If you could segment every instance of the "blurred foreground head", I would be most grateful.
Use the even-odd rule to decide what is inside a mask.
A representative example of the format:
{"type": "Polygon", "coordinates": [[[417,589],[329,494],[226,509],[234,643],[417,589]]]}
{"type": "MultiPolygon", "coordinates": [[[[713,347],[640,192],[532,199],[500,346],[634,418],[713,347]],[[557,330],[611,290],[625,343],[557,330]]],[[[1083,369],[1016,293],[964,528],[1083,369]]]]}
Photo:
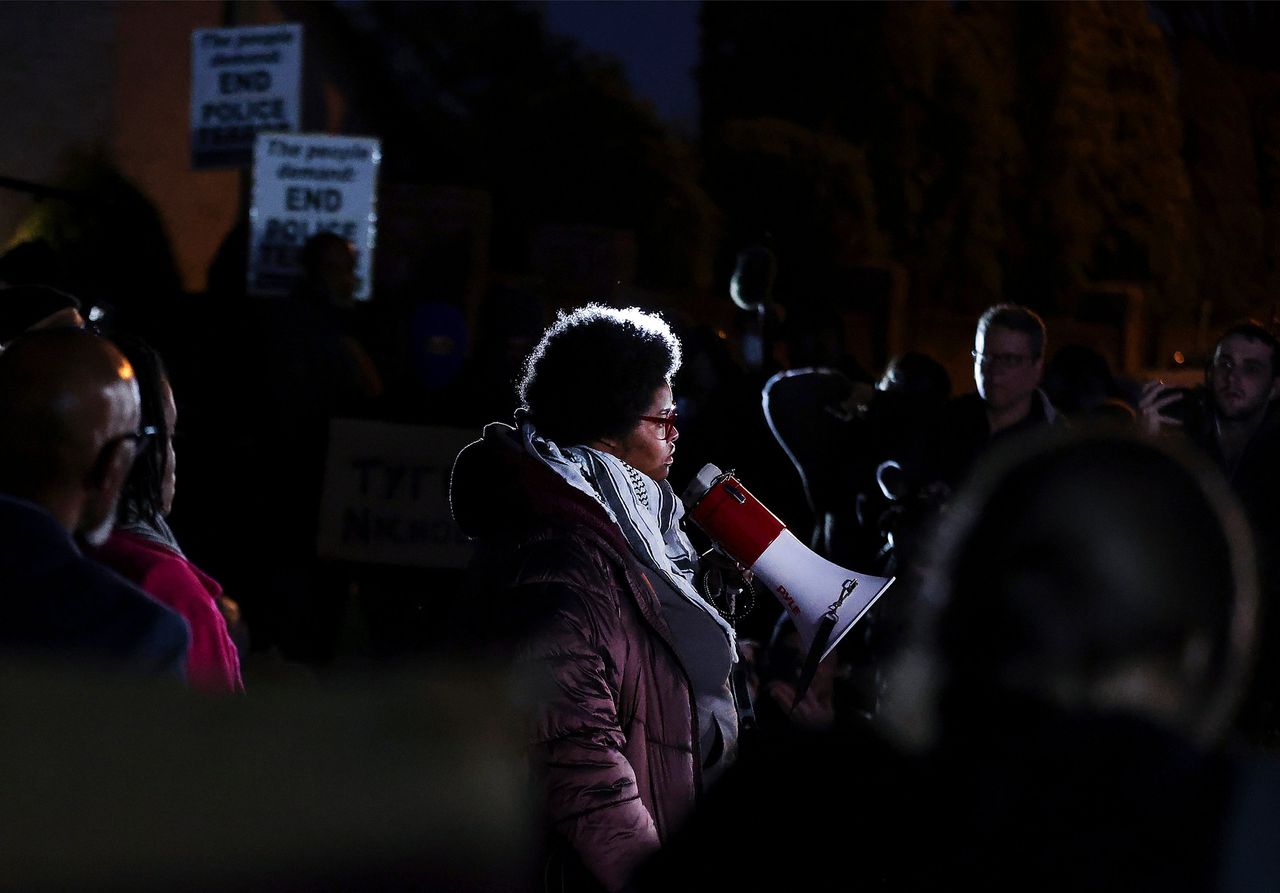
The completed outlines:
{"type": "Polygon", "coordinates": [[[45,507],[69,531],[98,546],[109,536],[122,487],[144,435],[138,431],[141,409],[134,368],[111,342],[78,328],[56,328],[25,333],[0,353],[0,493],[16,496],[45,507]]]}
{"type": "Polygon", "coordinates": [[[1203,746],[1213,743],[1228,727],[1250,662],[1258,595],[1252,543],[1244,517],[1219,472],[1199,457],[1126,431],[1076,429],[1023,439],[991,455],[960,492],[938,527],[923,586],[914,639],[892,672],[886,717],[891,730],[916,747],[983,733],[1024,704],[1074,714],[1129,713],[1170,728],[1203,746]]]}

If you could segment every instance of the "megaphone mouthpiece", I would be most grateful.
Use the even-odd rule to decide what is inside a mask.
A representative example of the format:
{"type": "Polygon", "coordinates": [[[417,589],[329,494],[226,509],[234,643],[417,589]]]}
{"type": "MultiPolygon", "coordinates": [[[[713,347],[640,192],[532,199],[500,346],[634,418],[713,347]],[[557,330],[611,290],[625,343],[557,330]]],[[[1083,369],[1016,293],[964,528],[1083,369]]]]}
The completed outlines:
{"type": "Polygon", "coordinates": [[[722,474],[721,470],[714,464],[707,463],[696,475],[686,488],[682,498],[683,503],[687,506],[691,506],[697,503],[715,483],[722,474]]]}

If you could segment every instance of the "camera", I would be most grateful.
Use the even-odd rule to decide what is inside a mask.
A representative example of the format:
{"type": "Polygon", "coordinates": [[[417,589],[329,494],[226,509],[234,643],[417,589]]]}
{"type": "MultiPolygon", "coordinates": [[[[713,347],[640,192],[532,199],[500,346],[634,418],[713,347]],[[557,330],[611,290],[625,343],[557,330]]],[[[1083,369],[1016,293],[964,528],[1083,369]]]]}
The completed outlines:
{"type": "Polygon", "coordinates": [[[1169,418],[1179,420],[1187,430],[1196,430],[1204,424],[1207,412],[1207,401],[1205,388],[1201,385],[1191,387],[1171,388],[1169,392],[1181,394],[1181,399],[1167,406],[1162,410],[1162,414],[1169,418]]]}

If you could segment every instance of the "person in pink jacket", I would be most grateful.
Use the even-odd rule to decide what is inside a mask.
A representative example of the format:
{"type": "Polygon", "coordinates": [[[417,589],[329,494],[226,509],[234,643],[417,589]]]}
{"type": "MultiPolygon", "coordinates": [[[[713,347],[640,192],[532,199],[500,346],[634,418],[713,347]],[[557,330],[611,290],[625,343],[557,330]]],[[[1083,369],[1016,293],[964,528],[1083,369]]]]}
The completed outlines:
{"type": "Polygon", "coordinates": [[[171,509],[176,485],[176,460],[173,442],[177,409],[168,376],[159,355],[139,338],[121,337],[115,340],[134,368],[141,394],[143,429],[152,435],[140,448],[120,501],[115,529],[95,557],[146,591],[151,597],[183,616],[190,628],[191,642],[188,654],[188,682],[193,689],[211,693],[236,693],[244,691],[237,648],[230,634],[225,613],[235,611],[235,604],[225,597],[219,583],[196,566],[183,553],[165,519],[171,509]]]}

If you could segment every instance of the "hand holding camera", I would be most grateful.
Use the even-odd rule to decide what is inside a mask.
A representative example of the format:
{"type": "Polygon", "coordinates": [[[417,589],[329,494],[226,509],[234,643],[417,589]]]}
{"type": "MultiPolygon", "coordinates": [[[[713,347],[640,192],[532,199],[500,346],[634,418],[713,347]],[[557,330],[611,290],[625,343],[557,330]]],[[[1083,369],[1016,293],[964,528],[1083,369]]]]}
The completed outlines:
{"type": "Polygon", "coordinates": [[[1138,404],[1138,416],[1143,429],[1150,434],[1157,434],[1171,427],[1185,427],[1190,419],[1197,397],[1192,389],[1167,386],[1163,380],[1151,380],[1143,386],[1138,404]]]}

